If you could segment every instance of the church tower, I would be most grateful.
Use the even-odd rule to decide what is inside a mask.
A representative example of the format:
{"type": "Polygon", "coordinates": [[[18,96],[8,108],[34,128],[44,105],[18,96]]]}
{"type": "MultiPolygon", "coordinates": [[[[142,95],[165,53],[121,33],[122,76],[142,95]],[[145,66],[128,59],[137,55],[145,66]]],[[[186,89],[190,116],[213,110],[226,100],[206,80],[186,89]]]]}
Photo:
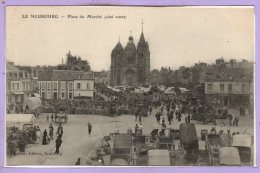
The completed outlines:
{"type": "Polygon", "coordinates": [[[137,57],[138,71],[138,78],[139,84],[146,84],[150,81],[148,81],[148,77],[150,72],[150,52],[148,42],[146,42],[144,37],[143,30],[143,20],[142,22],[142,31],[137,47],[137,57]]]}
{"type": "Polygon", "coordinates": [[[110,80],[111,85],[121,85],[122,81],[122,71],[123,65],[124,53],[125,55],[124,49],[122,45],[119,39],[119,41],[112,51],[111,56],[111,71],[110,75],[111,82],[110,80]]]}

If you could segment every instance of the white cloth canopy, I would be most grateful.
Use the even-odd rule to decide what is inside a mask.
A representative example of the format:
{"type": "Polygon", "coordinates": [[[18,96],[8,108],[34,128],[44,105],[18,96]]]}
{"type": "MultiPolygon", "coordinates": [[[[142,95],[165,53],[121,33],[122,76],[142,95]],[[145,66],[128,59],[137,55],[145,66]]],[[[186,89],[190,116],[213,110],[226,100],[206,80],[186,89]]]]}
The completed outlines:
{"type": "Polygon", "coordinates": [[[168,88],[164,91],[166,95],[167,94],[175,94],[175,88],[174,87],[170,87],[168,88]]]}
{"type": "Polygon", "coordinates": [[[167,150],[149,150],[148,153],[148,165],[151,166],[170,166],[171,164],[170,165],[170,160],[169,151],[167,150]]]}
{"type": "Polygon", "coordinates": [[[15,126],[21,129],[24,123],[25,124],[30,124],[35,125],[36,123],[36,119],[34,115],[32,114],[6,114],[6,126],[9,127],[15,126]]]}
{"type": "Polygon", "coordinates": [[[29,109],[30,110],[34,110],[42,105],[40,104],[42,103],[40,98],[38,97],[31,97],[26,99],[25,99],[23,104],[23,108],[25,111],[26,107],[27,105],[29,109]]]}

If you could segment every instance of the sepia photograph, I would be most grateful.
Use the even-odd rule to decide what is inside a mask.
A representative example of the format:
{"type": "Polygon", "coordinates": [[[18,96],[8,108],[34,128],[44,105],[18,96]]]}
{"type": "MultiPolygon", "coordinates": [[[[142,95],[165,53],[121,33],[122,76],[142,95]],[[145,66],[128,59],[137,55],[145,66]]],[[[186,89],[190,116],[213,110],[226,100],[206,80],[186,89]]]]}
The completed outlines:
{"type": "Polygon", "coordinates": [[[253,6],[198,6],[152,7],[130,6],[6,6],[5,11],[5,122],[5,166],[72,166],[76,167],[93,166],[146,166],[255,166],[255,64],[255,10],[253,6]]]}

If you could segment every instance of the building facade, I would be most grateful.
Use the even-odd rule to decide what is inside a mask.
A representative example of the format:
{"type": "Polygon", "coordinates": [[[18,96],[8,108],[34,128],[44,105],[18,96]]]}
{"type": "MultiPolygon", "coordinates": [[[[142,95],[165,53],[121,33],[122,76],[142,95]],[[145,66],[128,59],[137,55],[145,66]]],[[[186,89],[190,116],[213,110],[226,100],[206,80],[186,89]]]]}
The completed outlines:
{"type": "Polygon", "coordinates": [[[6,67],[6,99],[7,105],[9,105],[14,104],[12,105],[22,104],[26,98],[29,98],[33,92],[32,83],[31,74],[26,71],[22,70],[21,70],[15,66],[13,62],[7,62],[6,67]]]}
{"type": "Polygon", "coordinates": [[[250,105],[252,106],[254,102],[254,93],[253,72],[253,68],[250,70],[252,71],[239,69],[234,69],[226,68],[224,74],[222,75],[218,75],[217,77],[209,79],[206,79],[205,84],[205,96],[207,101],[212,102],[210,101],[215,101],[221,105],[230,106],[250,105]]]}
{"type": "Polygon", "coordinates": [[[92,73],[88,72],[79,71],[65,70],[52,70],[48,71],[39,71],[38,83],[39,89],[39,93],[42,99],[52,99],[56,100],[63,99],[86,98],[92,99],[94,95],[94,77],[92,73]]]}
{"type": "Polygon", "coordinates": [[[143,32],[142,32],[139,40],[137,46],[135,45],[134,40],[132,36],[130,36],[127,44],[125,48],[123,48],[122,43],[121,45],[120,40],[112,51],[111,56],[111,68],[110,81],[110,85],[114,86],[125,85],[134,86],[141,85],[149,83],[149,76],[148,78],[150,71],[150,52],[148,42],[146,42],[144,36],[143,32]]]}

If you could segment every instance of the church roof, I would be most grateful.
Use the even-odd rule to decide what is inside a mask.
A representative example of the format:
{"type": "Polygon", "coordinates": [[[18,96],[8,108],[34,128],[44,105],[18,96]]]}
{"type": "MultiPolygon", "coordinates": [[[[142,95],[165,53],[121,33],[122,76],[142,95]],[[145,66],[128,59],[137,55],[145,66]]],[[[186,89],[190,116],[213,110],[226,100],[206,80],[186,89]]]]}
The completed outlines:
{"type": "Polygon", "coordinates": [[[138,44],[138,46],[148,46],[148,44],[145,40],[143,32],[142,31],[138,44]]]}
{"type": "Polygon", "coordinates": [[[113,50],[117,50],[115,49],[119,50],[117,49],[123,49],[123,47],[120,41],[119,41],[116,45],[113,50]]]}
{"type": "Polygon", "coordinates": [[[128,42],[125,48],[125,50],[136,50],[136,47],[134,43],[132,42],[128,42]]]}

